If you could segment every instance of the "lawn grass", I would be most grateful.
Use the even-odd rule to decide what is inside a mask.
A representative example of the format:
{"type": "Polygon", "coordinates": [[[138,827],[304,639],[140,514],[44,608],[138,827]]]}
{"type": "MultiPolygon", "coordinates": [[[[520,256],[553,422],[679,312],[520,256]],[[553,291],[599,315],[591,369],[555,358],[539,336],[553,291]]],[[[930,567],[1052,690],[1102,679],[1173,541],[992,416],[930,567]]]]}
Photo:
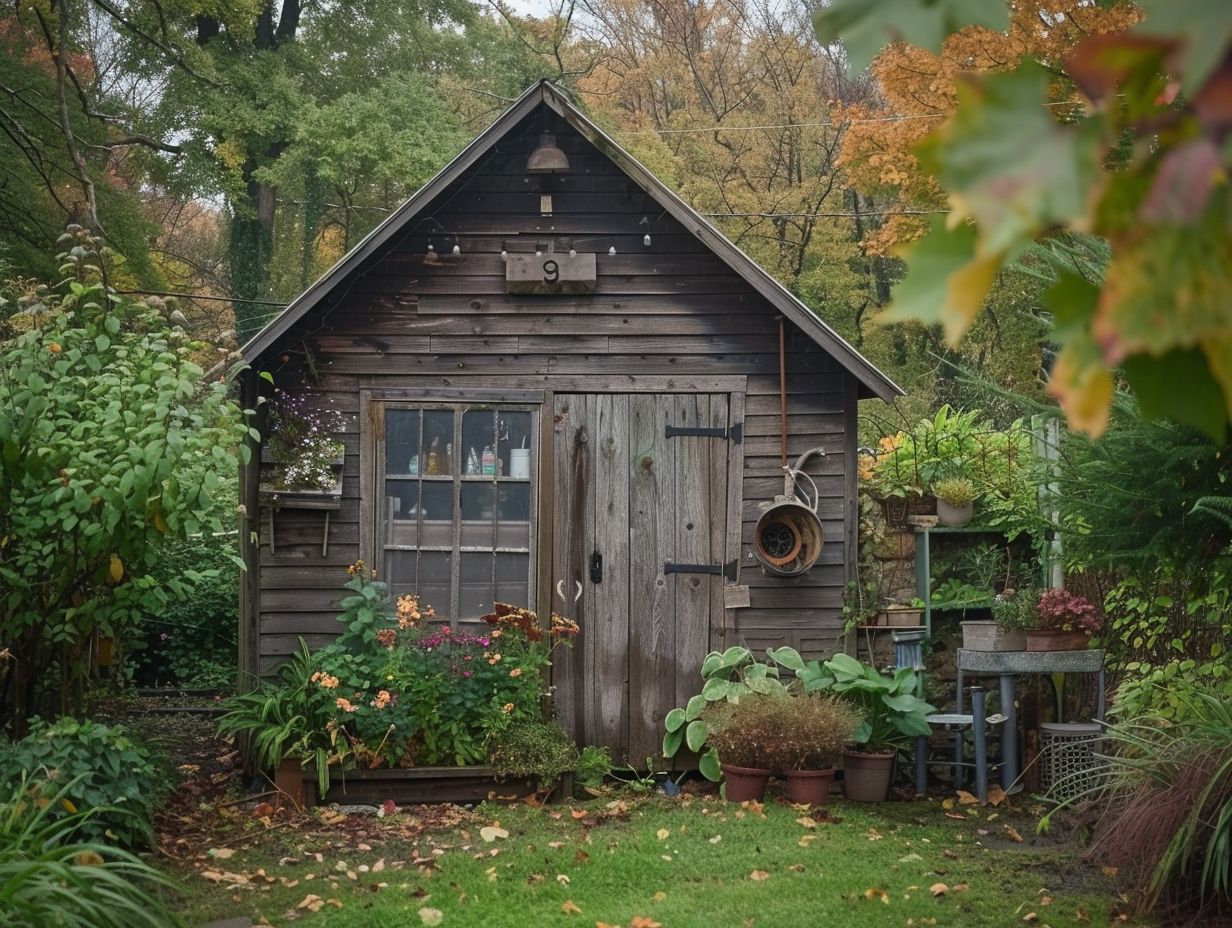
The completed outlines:
{"type": "MultiPolygon", "coordinates": [[[[212,884],[196,871],[181,873],[187,887],[181,908],[189,925],[238,914],[280,925],[291,911],[307,926],[422,925],[420,909],[438,910],[445,926],[628,925],[638,915],[669,928],[820,925],[865,926],[1004,926],[1032,923],[1056,928],[1108,924],[1114,897],[1112,881],[1068,849],[1017,844],[1005,837],[1009,812],[990,809],[943,809],[938,802],[870,806],[837,802],[812,828],[801,809],[769,802],[761,813],[700,795],[681,799],[625,800],[628,811],[614,816],[604,801],[538,808],[487,804],[465,825],[411,843],[397,837],[397,817],[389,825],[390,838],[349,845],[321,825],[308,832],[271,831],[265,839],[236,844],[234,857],[200,862],[201,866],[257,879],[243,885],[212,884]],[[327,901],[319,912],[295,908],[311,893],[327,901]],[[479,829],[495,823],[509,835],[485,841],[479,829]],[[414,866],[415,858],[436,858],[436,867],[414,866]],[[937,883],[948,887],[942,895],[929,890],[937,883]]],[[[1029,837],[1029,821],[1018,818],[1014,827],[1029,837]]]]}

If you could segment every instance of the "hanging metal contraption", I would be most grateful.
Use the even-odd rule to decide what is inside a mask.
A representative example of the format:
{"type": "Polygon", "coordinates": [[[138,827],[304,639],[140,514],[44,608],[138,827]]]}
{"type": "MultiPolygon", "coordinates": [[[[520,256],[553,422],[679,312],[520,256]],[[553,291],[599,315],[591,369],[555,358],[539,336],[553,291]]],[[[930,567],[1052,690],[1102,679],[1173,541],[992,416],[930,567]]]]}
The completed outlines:
{"type": "Polygon", "coordinates": [[[754,534],[754,553],[767,572],[779,576],[790,577],[804,574],[816,563],[823,545],[823,530],[816,511],[819,497],[817,486],[803,470],[804,463],[814,455],[825,455],[824,449],[816,448],[803,453],[791,467],[785,467],[785,492],[768,503],[762,504],[763,512],[757,523],[754,534]],[[797,482],[800,477],[812,484],[812,500],[797,482]]]}

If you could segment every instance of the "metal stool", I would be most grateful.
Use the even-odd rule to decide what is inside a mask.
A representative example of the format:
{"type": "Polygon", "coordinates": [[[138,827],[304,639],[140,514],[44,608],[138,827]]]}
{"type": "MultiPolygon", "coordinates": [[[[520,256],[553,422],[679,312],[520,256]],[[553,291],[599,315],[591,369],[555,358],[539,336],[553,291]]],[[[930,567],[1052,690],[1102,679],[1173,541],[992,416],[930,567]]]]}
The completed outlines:
{"type": "MultiPolygon", "coordinates": [[[[973,767],[975,771],[975,794],[980,801],[987,801],[990,767],[999,767],[1000,763],[990,765],[988,761],[987,742],[992,729],[1003,725],[1008,716],[998,713],[987,717],[985,708],[986,696],[981,686],[971,686],[972,713],[935,714],[925,717],[929,724],[940,726],[954,737],[953,759],[943,763],[953,768],[955,789],[962,788],[964,768],[973,767]],[[967,730],[972,732],[974,761],[969,762],[964,759],[967,730]]],[[[915,740],[915,782],[917,795],[926,793],[928,767],[932,762],[928,756],[928,736],[917,736],[915,740]]]]}

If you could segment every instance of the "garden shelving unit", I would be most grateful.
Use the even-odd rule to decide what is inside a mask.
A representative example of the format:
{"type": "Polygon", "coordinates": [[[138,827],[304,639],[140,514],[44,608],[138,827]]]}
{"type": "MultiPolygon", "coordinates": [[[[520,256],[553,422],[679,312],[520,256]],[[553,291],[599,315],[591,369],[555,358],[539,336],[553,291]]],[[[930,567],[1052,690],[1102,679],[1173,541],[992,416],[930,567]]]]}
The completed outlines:
{"type": "MultiPolygon", "coordinates": [[[[937,525],[933,526],[924,525],[915,527],[917,538],[915,552],[917,595],[924,603],[924,613],[923,628],[931,638],[933,604],[931,595],[932,577],[931,554],[932,535],[938,534],[952,536],[995,536],[1004,538],[1004,531],[996,528],[972,526],[953,527],[937,525]]],[[[987,600],[964,605],[962,610],[991,608],[993,601],[991,597],[987,600]]]]}

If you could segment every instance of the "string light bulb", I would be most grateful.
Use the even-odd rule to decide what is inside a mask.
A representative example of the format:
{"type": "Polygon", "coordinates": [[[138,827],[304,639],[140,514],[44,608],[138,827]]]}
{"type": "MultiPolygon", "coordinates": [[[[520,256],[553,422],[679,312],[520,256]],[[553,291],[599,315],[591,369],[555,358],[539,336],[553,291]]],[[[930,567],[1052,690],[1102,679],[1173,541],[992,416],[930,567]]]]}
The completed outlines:
{"type": "Polygon", "coordinates": [[[500,254],[500,258],[503,263],[508,261],[508,253],[506,248],[502,247],[500,254]]]}
{"type": "Polygon", "coordinates": [[[643,242],[644,246],[650,247],[652,242],[651,235],[648,233],[644,235],[643,242]]]}
{"type": "Polygon", "coordinates": [[[615,256],[617,253],[616,247],[613,245],[609,247],[608,254],[610,256],[615,256]]]}
{"type": "MultiPolygon", "coordinates": [[[[461,256],[461,251],[460,244],[455,243],[452,249],[453,256],[461,256]]],[[[647,236],[647,243],[649,243],[649,236],[647,236]]]]}
{"type": "Polygon", "coordinates": [[[577,253],[575,247],[570,247],[569,252],[569,256],[572,258],[576,257],[577,253]]]}

